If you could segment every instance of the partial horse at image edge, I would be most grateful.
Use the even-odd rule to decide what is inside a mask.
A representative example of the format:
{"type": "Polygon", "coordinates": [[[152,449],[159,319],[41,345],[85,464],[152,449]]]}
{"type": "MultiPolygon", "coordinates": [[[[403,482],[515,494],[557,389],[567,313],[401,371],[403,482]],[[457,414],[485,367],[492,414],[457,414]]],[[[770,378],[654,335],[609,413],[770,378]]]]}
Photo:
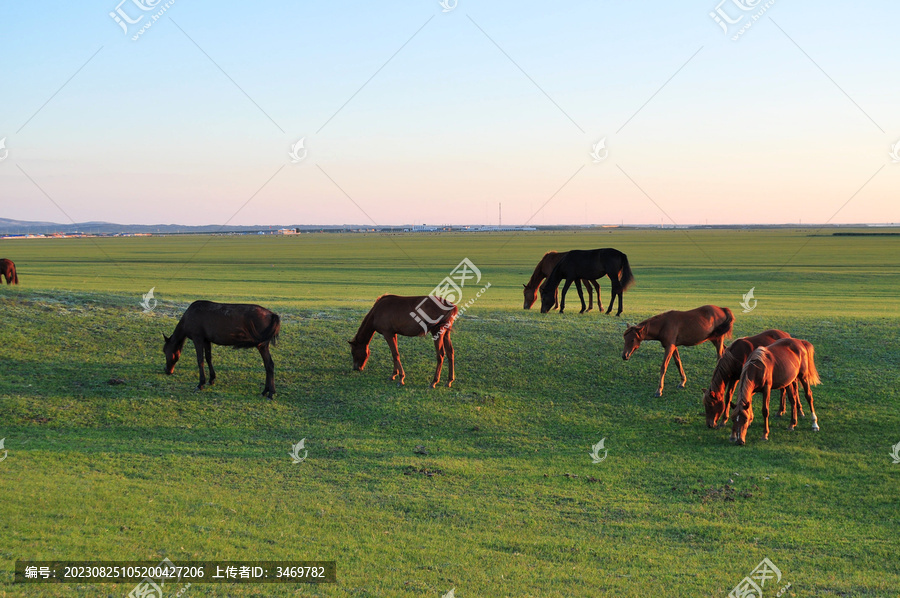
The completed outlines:
{"type": "Polygon", "coordinates": [[[0,273],[6,280],[7,285],[14,284],[18,285],[19,281],[15,265],[13,261],[8,259],[2,258],[4,259],[0,259],[0,273]]]}

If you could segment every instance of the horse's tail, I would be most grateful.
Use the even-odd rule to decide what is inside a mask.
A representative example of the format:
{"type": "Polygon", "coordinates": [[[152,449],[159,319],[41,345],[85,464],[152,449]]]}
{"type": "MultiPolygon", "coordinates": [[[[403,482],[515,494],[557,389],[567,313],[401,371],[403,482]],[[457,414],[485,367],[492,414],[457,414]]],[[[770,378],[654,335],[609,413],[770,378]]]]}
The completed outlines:
{"type": "Polygon", "coordinates": [[[13,283],[17,285],[19,284],[19,281],[16,269],[15,270],[15,266],[13,266],[13,283]]]}
{"type": "Polygon", "coordinates": [[[726,308],[721,308],[724,312],[726,317],[725,320],[715,327],[710,336],[715,337],[721,336],[727,338],[732,338],[734,316],[732,312],[729,308],[725,307],[726,308]]]}
{"type": "Polygon", "coordinates": [[[809,384],[814,386],[820,384],[821,382],[814,360],[814,347],[811,343],[805,342],[804,344],[807,350],[807,381],[809,384]]]}
{"type": "Polygon", "coordinates": [[[268,342],[272,345],[276,345],[280,332],[280,325],[281,323],[280,316],[272,312],[269,325],[260,335],[260,344],[268,342]]]}
{"type": "Polygon", "coordinates": [[[633,284],[635,280],[626,255],[622,252],[622,268],[620,276],[620,281],[623,291],[628,289],[633,284]]]}

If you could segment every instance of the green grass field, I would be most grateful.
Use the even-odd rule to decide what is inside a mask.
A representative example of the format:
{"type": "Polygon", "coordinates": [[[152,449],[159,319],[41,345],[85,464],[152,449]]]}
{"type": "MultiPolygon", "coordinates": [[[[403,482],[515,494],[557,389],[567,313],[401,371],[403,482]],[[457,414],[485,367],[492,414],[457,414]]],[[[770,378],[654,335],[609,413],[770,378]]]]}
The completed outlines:
{"type": "MultiPolygon", "coordinates": [[[[13,585],[15,560],[337,560],[337,585],[192,585],[185,596],[278,596],[441,597],[454,587],[456,597],[726,596],[765,556],[784,574],[766,586],[764,596],[824,596],[900,596],[900,468],[888,454],[900,438],[897,383],[900,357],[900,237],[834,237],[809,230],[611,231],[569,233],[386,235],[304,235],[293,237],[175,237],[0,241],[0,256],[15,260],[22,284],[0,289],[0,433],[9,456],[0,463],[0,596],[125,596],[135,584],[13,585]],[[770,442],[761,441],[760,409],[743,448],[728,443],[729,429],[707,430],[700,399],[716,361],[711,344],[680,350],[689,381],[681,391],[673,363],[663,398],[653,398],[662,354],[658,342],[645,343],[627,364],[621,358],[624,326],[668,309],[689,309],[710,302],[733,309],[737,337],[775,326],[814,343],[822,385],[814,388],[821,433],[812,433],[808,417],[792,433],[774,416],[770,442]],[[482,270],[481,284],[463,289],[466,300],[487,281],[492,285],[454,326],[458,378],[452,389],[427,387],[434,365],[433,343],[420,338],[399,341],[408,382],[402,389],[389,382],[390,360],[386,344],[376,336],[365,373],[350,372],[349,339],[376,297],[383,293],[426,294],[466,256],[482,270]],[[199,393],[191,343],[172,377],[163,376],[162,333],[170,334],[186,305],[196,299],[260,303],[282,315],[282,335],[274,352],[277,394],[273,402],[260,397],[264,372],[257,352],[214,348],[218,383],[199,393]],[[578,296],[570,289],[567,314],[523,311],[521,286],[546,249],[615,247],[628,254],[637,282],[625,295],[624,315],[578,314],[578,296]],[[304,437],[308,460],[294,465],[288,452],[304,437]],[[603,437],[609,457],[595,465],[588,452],[603,437]],[[759,305],[746,315],[738,304],[752,286],[759,305]],[[138,303],[152,286],[159,304],[146,314],[138,303]]],[[[604,307],[611,287],[603,280],[604,307]]]]}

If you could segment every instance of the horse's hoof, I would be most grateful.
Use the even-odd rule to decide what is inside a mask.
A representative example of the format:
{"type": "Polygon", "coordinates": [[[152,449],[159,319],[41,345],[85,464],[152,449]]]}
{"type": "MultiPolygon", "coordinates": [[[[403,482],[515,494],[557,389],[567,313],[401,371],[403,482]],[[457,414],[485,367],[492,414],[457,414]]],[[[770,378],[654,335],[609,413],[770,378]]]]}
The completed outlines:
{"type": "Polygon", "coordinates": [[[818,425],[814,425],[812,428],[812,431],[816,432],[820,431],[820,429],[818,425]]]}
{"type": "Polygon", "coordinates": [[[662,391],[657,391],[654,396],[657,398],[661,398],[662,394],[662,391]]]}
{"type": "Polygon", "coordinates": [[[788,431],[795,431],[795,427],[796,426],[792,425],[787,428],[788,431]]]}
{"type": "Polygon", "coordinates": [[[449,389],[452,385],[452,382],[454,381],[450,380],[452,381],[448,381],[447,386],[449,389]]]}
{"type": "Polygon", "coordinates": [[[766,435],[762,437],[763,442],[764,441],[768,441],[769,440],[768,435],[766,435]]]}
{"type": "Polygon", "coordinates": [[[195,391],[202,391],[203,389],[203,385],[198,385],[195,389],[195,391]]]}
{"type": "Polygon", "coordinates": [[[686,388],[685,387],[685,382],[681,382],[683,383],[679,384],[677,388],[682,389],[686,388]]]}

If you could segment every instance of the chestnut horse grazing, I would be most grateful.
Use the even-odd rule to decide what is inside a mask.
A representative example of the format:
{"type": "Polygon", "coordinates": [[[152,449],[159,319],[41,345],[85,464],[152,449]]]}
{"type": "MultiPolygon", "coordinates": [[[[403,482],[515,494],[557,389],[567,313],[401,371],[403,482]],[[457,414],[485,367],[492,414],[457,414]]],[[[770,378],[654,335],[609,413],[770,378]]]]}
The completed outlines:
{"type": "MultiPolygon", "coordinates": [[[[535,268],[529,280],[524,286],[524,309],[529,310],[537,300],[541,281],[548,277],[559,262],[569,252],[560,252],[550,251],[545,254],[535,268]]],[[[582,307],[580,313],[593,310],[593,294],[592,289],[596,291],[598,309],[602,312],[602,304],[599,284],[597,280],[585,279],[576,279],[575,283],[582,307]],[[582,281],[585,285],[588,295],[588,307],[585,306],[582,289],[582,281]]],[[[557,288],[553,309],[557,309],[559,305],[557,288]]]]}
{"type": "Polygon", "coordinates": [[[635,281],[626,254],[611,247],[591,250],[571,250],[562,258],[553,270],[540,290],[542,303],[540,313],[547,313],[553,305],[559,284],[565,280],[559,303],[560,314],[564,312],[566,294],[572,283],[580,279],[598,280],[608,274],[612,287],[612,293],[606,314],[610,313],[618,296],[618,307],[617,316],[622,313],[622,294],[635,281]]]}
{"type": "Polygon", "coordinates": [[[363,371],[370,354],[369,345],[373,336],[377,332],[383,335],[390,349],[393,360],[393,370],[391,380],[399,378],[398,385],[404,385],[405,373],[400,360],[396,335],[415,337],[430,334],[434,340],[437,363],[431,386],[434,389],[440,380],[442,367],[445,354],[449,357],[449,378],[446,386],[451,387],[454,380],[454,352],[451,340],[452,326],[458,312],[457,306],[442,298],[431,296],[409,296],[383,295],[377,299],[375,303],[363,320],[354,338],[350,340],[353,369],[357,371],[363,371]]]}
{"type": "MultiPolygon", "coordinates": [[[[789,333],[776,329],[770,329],[756,335],[737,339],[726,349],[716,365],[709,388],[704,390],[703,403],[706,413],[706,421],[709,428],[724,426],[729,416],[732,396],[740,376],[744,364],[754,350],[761,346],[767,346],[782,338],[790,338],[789,333]],[[717,422],[721,416],[721,422],[717,422]]],[[[780,416],[785,412],[785,397],[786,389],[782,389],[780,416]]]]}
{"type": "Polygon", "coordinates": [[[734,317],[730,309],[711,305],[707,305],[688,311],[668,311],[650,318],[634,326],[630,326],[623,335],[625,342],[622,358],[627,361],[644,340],[658,340],[664,348],[664,359],[660,371],[660,379],[656,397],[662,397],[665,376],[670,359],[674,355],[682,380],[678,388],[684,388],[687,381],[677,346],[694,346],[709,340],[716,348],[717,356],[722,357],[724,339],[732,336],[734,317]]]}
{"type": "Polygon", "coordinates": [[[266,374],[266,382],[262,394],[271,399],[275,393],[274,378],[274,365],[268,346],[275,343],[280,332],[280,316],[258,305],[244,304],[223,304],[200,300],[193,302],[183,314],[171,337],[164,336],[164,351],[166,359],[165,373],[171,375],[180,357],[185,340],[189,337],[195,346],[199,371],[199,383],[196,390],[201,390],[206,383],[203,361],[205,356],[210,372],[209,385],[214,384],[216,377],[211,358],[211,343],[239,348],[256,347],[262,357],[266,374]]]}
{"type": "Polygon", "coordinates": [[[766,347],[760,347],[753,351],[744,366],[741,374],[737,400],[734,410],[731,440],[739,445],[745,445],[747,429],[754,419],[752,405],[753,394],[759,392],[763,394],[762,414],[765,421],[765,431],[763,439],[768,441],[769,431],[768,418],[770,394],[772,389],[789,388],[795,406],[788,430],[793,430],[797,423],[797,414],[799,403],[799,394],[795,381],[803,386],[812,417],[812,431],[819,431],[810,386],[820,384],[820,379],[814,361],[814,346],[805,340],[789,338],[777,341],[766,347]]]}
{"type": "Polygon", "coordinates": [[[19,282],[14,262],[8,259],[0,259],[0,273],[6,280],[7,285],[12,284],[19,284],[19,282]]]}

